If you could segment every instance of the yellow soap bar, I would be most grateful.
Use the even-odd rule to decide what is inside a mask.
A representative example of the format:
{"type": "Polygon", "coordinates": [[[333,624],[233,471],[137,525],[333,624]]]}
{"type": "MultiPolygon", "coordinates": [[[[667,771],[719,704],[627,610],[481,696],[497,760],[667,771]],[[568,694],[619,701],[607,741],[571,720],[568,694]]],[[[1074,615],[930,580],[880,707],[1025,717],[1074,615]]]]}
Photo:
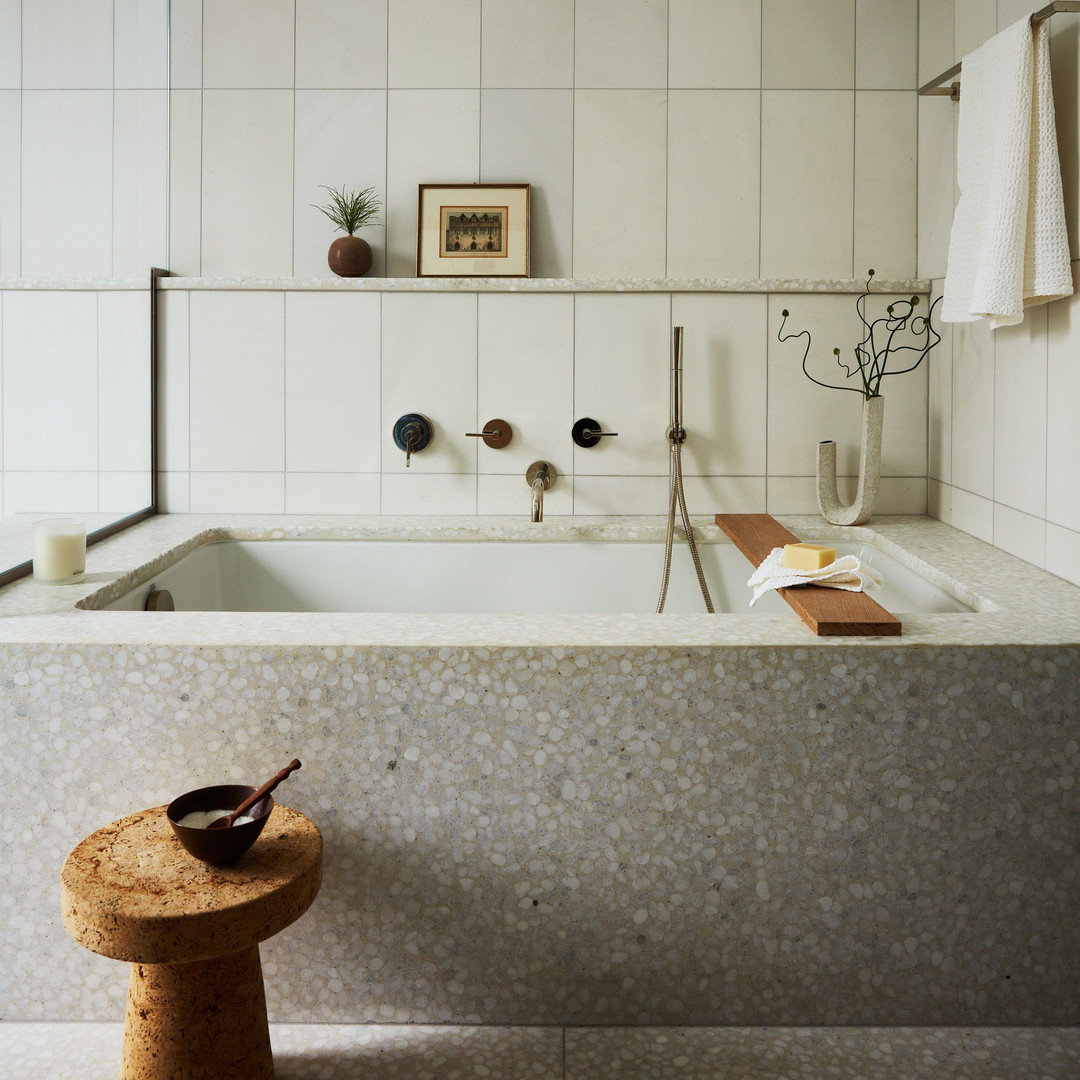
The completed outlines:
{"type": "Polygon", "coordinates": [[[819,570],[835,561],[836,553],[834,548],[822,545],[801,542],[785,545],[783,551],[783,567],[806,571],[811,570],[819,570]]]}

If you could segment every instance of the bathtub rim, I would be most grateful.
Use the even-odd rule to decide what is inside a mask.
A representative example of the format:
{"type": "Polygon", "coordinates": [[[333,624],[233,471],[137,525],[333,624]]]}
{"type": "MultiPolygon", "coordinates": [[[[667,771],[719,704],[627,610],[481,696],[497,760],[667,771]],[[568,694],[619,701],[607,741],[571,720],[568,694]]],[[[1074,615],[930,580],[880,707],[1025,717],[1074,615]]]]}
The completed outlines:
{"type": "MultiPolygon", "coordinates": [[[[1080,589],[935,519],[917,516],[880,517],[863,527],[828,526],[816,517],[783,516],[779,520],[799,536],[812,541],[846,540],[873,544],[977,610],[972,612],[904,616],[904,635],[889,639],[818,638],[789,614],[647,615],[424,615],[422,620],[368,613],[255,613],[102,611],[76,606],[89,598],[106,603],[144,582],[197,547],[220,540],[294,539],[503,539],[528,542],[575,540],[653,540],[664,537],[662,517],[552,518],[538,526],[509,517],[433,517],[161,514],[99,545],[88,561],[86,581],[76,586],[40,586],[28,579],[0,589],[3,641],[150,643],[490,647],[504,645],[547,646],[816,646],[859,643],[868,647],[900,647],[923,644],[1074,644],[1080,642],[1080,589]]],[[[728,542],[709,517],[693,517],[695,532],[704,540],[728,542]]]]}

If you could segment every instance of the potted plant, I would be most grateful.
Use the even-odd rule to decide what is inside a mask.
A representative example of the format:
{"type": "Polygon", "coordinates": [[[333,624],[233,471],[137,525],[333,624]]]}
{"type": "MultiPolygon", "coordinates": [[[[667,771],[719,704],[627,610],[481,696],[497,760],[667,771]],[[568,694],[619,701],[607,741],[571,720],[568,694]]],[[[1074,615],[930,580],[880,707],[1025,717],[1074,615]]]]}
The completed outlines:
{"type": "Polygon", "coordinates": [[[851,505],[843,505],[838,497],[836,481],[836,443],[830,439],[819,443],[817,466],[817,501],[823,517],[834,525],[856,525],[865,523],[872,516],[880,475],[880,460],[884,405],[881,384],[884,377],[913,371],[942,339],[930,324],[933,313],[942,298],[936,300],[925,317],[914,313],[921,303],[918,296],[889,304],[884,316],[871,321],[867,318],[865,308],[875,270],[869,269],[864,292],[856,300],[856,310],[865,335],[853,348],[854,359],[846,362],[839,347],[832,350],[835,360],[847,379],[857,379],[857,385],[841,385],[816,378],[807,367],[812,340],[809,331],[784,335],[784,329],[790,312],[783,310],[778,340],[782,342],[797,337],[807,338],[802,367],[805,375],[818,385],[860,393],[863,398],[863,423],[860,468],[855,499],[851,505]],[[889,363],[894,360],[903,365],[889,369],[889,363]]]}
{"type": "Polygon", "coordinates": [[[353,234],[370,222],[382,205],[375,196],[374,187],[354,192],[322,186],[330,194],[330,200],[326,206],[314,206],[325,214],[336,227],[348,235],[333,240],[328,253],[328,265],[336,275],[346,277],[357,277],[365,275],[372,265],[372,251],[366,240],[353,234]]]}

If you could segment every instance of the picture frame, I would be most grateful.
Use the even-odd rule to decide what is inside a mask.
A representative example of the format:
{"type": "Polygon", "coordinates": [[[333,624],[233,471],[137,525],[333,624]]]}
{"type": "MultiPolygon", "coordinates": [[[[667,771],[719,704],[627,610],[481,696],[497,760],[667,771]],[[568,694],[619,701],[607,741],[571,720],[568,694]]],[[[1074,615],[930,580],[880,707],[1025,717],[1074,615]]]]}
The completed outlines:
{"type": "Polygon", "coordinates": [[[416,273],[418,277],[528,277],[530,273],[530,229],[531,185],[527,183],[478,183],[474,184],[419,184],[416,273]]]}

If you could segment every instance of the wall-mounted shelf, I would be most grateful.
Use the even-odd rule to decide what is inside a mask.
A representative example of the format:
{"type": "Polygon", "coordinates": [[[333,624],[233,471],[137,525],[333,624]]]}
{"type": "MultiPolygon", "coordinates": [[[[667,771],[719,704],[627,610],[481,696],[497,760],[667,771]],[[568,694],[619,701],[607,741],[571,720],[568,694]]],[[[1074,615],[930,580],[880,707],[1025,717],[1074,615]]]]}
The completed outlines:
{"type": "MultiPolygon", "coordinates": [[[[821,293],[860,294],[866,289],[865,279],[671,279],[453,278],[209,278],[180,276],[165,278],[158,285],[163,290],[194,291],[293,291],[480,293],[821,293]]],[[[874,278],[871,292],[885,294],[930,294],[929,279],[902,279],[886,280],[874,278]]]]}

